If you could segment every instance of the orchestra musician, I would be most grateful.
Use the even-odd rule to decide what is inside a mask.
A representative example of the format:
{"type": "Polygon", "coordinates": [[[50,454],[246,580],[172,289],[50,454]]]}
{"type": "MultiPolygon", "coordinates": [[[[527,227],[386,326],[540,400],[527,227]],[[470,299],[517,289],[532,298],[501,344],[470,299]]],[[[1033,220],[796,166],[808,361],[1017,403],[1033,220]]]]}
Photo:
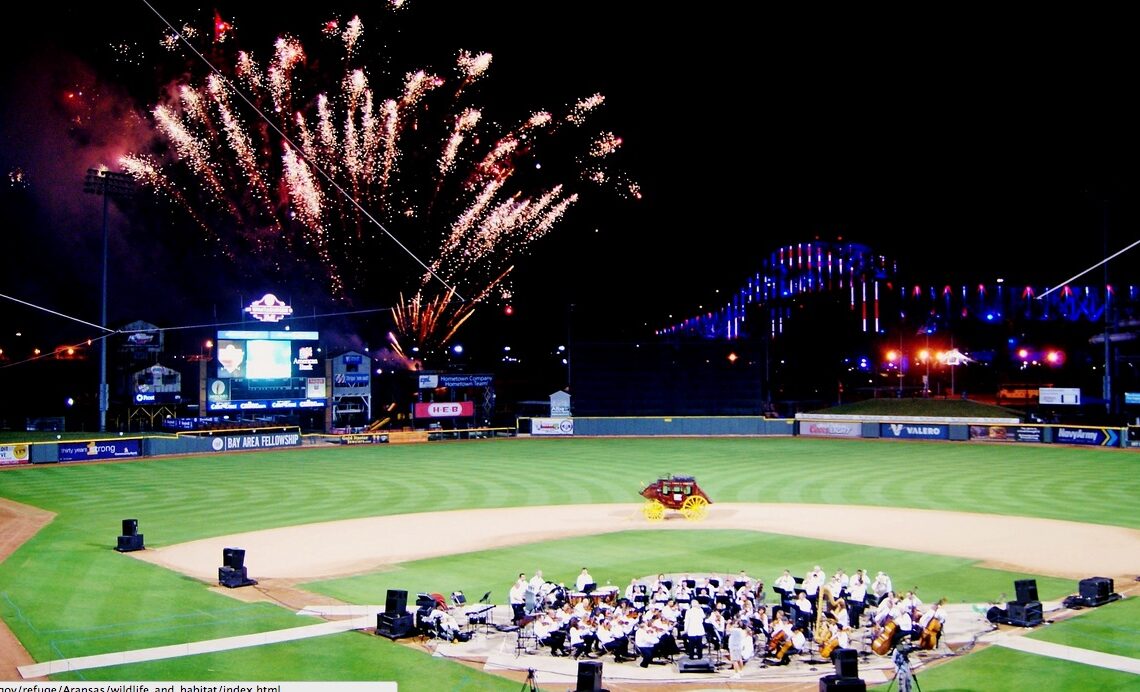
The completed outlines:
{"type": "Polygon", "coordinates": [[[632,660],[628,651],[628,637],[624,632],[616,614],[614,616],[605,618],[599,621],[595,633],[601,654],[608,653],[613,655],[616,662],[623,662],[627,660],[632,660]]]}
{"type": "Polygon", "coordinates": [[[573,658],[577,659],[588,656],[594,649],[598,639],[595,633],[593,623],[588,617],[582,618],[576,617],[570,620],[569,635],[569,644],[573,652],[573,658]]]}
{"type": "Polygon", "coordinates": [[[837,598],[832,601],[831,611],[826,616],[840,627],[851,627],[850,618],[846,600],[841,598],[837,598]]]}
{"type": "Polygon", "coordinates": [[[905,639],[913,638],[915,636],[914,631],[914,621],[912,615],[913,609],[900,601],[892,608],[891,613],[892,621],[897,625],[889,648],[894,648],[905,639]]]}
{"type": "Polygon", "coordinates": [[[525,615],[526,592],[529,584],[524,573],[519,573],[517,580],[512,586],[509,591],[509,603],[513,612],[513,620],[517,624],[525,615]]]}
{"type": "Polygon", "coordinates": [[[705,626],[706,637],[711,647],[716,650],[720,650],[724,648],[726,644],[728,622],[720,608],[713,607],[705,619],[705,626]]]}
{"type": "Polygon", "coordinates": [[[773,584],[774,590],[781,594],[781,600],[787,600],[791,599],[794,593],[796,585],[795,578],[791,575],[790,570],[785,569],[782,575],[778,577],[773,584]]]}
{"type": "Polygon", "coordinates": [[[592,583],[596,584],[595,580],[589,573],[587,568],[583,567],[575,582],[575,590],[578,592],[584,592],[587,585],[592,583]]]}
{"type": "Polygon", "coordinates": [[[700,659],[703,655],[703,645],[706,634],[705,629],[705,612],[700,603],[695,598],[690,601],[687,609],[684,614],[683,629],[685,637],[686,652],[690,659],[700,659]]]}
{"type": "Polygon", "coordinates": [[[826,577],[823,571],[819,565],[815,565],[812,570],[806,574],[802,585],[803,590],[806,592],[809,598],[814,599],[817,595],[819,589],[823,584],[826,577]]]}
{"type": "Polygon", "coordinates": [[[635,645],[642,659],[639,665],[643,668],[648,668],[656,654],[657,648],[660,642],[661,634],[653,625],[652,620],[648,619],[644,619],[638,627],[635,633],[635,645]]]}
{"type": "Polygon", "coordinates": [[[566,639],[568,631],[560,626],[551,612],[545,610],[534,620],[533,629],[537,642],[542,646],[549,646],[553,656],[567,656],[572,653],[566,646],[566,639]]]}
{"type": "Polygon", "coordinates": [[[946,621],[946,616],[943,606],[947,600],[941,599],[930,607],[919,619],[917,626],[919,633],[919,648],[929,650],[936,648],[941,638],[941,633],[946,621]]]}
{"type": "Polygon", "coordinates": [[[880,600],[893,591],[893,586],[890,577],[882,571],[879,571],[869,587],[871,592],[876,598],[880,600]]]}
{"type": "Polygon", "coordinates": [[[858,569],[849,581],[848,586],[847,604],[849,608],[850,622],[853,627],[858,627],[865,607],[865,601],[868,585],[866,576],[862,569],[858,569]]]}
{"type": "Polygon", "coordinates": [[[846,595],[849,583],[849,579],[843,569],[838,569],[831,578],[827,585],[832,595],[836,597],[841,597],[846,595]]]}
{"type": "Polygon", "coordinates": [[[802,653],[806,650],[807,642],[806,636],[803,628],[797,626],[792,628],[789,634],[779,644],[773,657],[776,665],[786,665],[790,663],[792,655],[802,653]]]}

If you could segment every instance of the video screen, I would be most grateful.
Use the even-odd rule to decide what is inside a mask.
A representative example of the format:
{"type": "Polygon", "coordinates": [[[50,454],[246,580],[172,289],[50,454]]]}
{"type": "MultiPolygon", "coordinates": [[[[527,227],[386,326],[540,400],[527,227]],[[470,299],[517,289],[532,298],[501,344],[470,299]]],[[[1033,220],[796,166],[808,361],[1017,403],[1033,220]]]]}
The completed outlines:
{"type": "Polygon", "coordinates": [[[317,347],[318,337],[317,332],[277,332],[230,330],[223,330],[218,333],[216,353],[216,376],[221,379],[280,380],[298,377],[310,377],[318,373],[320,361],[317,347]]]}
{"type": "Polygon", "coordinates": [[[285,341],[251,340],[246,342],[246,379],[281,379],[290,377],[292,364],[291,342],[285,341]]]}

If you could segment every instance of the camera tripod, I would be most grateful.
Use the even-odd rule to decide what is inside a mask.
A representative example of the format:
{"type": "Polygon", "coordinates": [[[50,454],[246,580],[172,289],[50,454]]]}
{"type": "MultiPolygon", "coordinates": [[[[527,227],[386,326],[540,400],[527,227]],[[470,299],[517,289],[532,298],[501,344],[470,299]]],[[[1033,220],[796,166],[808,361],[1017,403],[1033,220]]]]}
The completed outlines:
{"type": "Polygon", "coordinates": [[[911,692],[911,687],[912,683],[916,692],[921,692],[921,685],[919,684],[917,674],[913,673],[910,667],[908,654],[911,648],[904,649],[896,646],[893,659],[896,669],[896,676],[889,684],[886,692],[890,692],[896,681],[899,683],[899,692],[911,692]]]}
{"type": "Polygon", "coordinates": [[[535,676],[535,668],[528,668],[527,676],[519,692],[539,692],[535,676]]]}

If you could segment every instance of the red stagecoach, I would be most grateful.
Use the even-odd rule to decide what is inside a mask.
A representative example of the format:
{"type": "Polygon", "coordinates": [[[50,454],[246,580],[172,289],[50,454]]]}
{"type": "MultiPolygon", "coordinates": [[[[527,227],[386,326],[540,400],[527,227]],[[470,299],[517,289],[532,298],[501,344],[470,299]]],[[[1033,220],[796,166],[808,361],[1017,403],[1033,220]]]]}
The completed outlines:
{"type": "Polygon", "coordinates": [[[663,519],[666,509],[679,510],[687,520],[699,520],[705,518],[711,501],[692,476],[671,476],[657,480],[643,489],[640,494],[647,499],[642,512],[647,519],[654,521],[663,519]]]}

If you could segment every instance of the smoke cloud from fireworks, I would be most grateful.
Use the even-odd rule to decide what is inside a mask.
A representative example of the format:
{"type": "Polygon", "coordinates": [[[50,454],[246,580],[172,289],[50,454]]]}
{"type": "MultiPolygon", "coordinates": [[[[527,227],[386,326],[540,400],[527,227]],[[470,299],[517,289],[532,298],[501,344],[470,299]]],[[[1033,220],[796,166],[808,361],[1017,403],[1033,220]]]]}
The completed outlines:
{"type": "Polygon", "coordinates": [[[489,76],[492,55],[459,50],[448,70],[415,69],[381,72],[358,60],[369,34],[360,18],[321,23],[315,53],[294,36],[279,36],[267,58],[237,47],[235,24],[214,18],[214,31],[163,39],[174,57],[184,41],[211,41],[197,50],[210,56],[211,71],[187,58],[186,76],[163,91],[167,96],[150,111],[161,146],[124,156],[121,164],[142,183],[188,213],[208,253],[286,280],[319,283],[330,298],[348,305],[394,304],[395,340],[429,350],[445,345],[479,305],[508,295],[508,274],[529,246],[556,229],[587,189],[602,189],[629,198],[639,197],[637,186],[609,166],[622,141],[615,133],[587,131],[589,121],[605,102],[599,93],[578,99],[562,110],[538,110],[504,126],[475,101],[477,83],[489,76]]]}

